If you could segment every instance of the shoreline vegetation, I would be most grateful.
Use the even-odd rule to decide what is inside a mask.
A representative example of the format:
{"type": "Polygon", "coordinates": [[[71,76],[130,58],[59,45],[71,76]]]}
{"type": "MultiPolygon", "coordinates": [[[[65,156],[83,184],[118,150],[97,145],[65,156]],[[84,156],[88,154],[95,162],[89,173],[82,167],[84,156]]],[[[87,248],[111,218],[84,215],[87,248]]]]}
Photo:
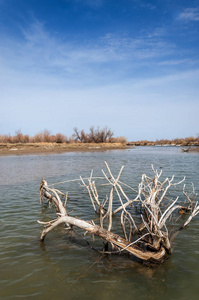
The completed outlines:
{"type": "Polygon", "coordinates": [[[88,133],[83,130],[78,130],[75,126],[74,133],[69,137],[60,133],[53,135],[47,129],[33,136],[24,135],[19,129],[14,136],[8,135],[0,135],[0,155],[32,154],[39,154],[58,153],[78,151],[101,151],[117,149],[123,149],[127,147],[127,139],[124,137],[113,137],[113,131],[106,127],[102,129],[91,126],[88,133]]]}
{"type": "Polygon", "coordinates": [[[54,153],[58,153],[78,151],[103,151],[107,150],[131,148],[137,146],[180,146],[184,152],[196,151],[199,152],[199,136],[195,138],[191,137],[170,140],[164,139],[153,141],[144,140],[128,142],[125,137],[113,137],[113,131],[106,127],[102,129],[91,126],[88,133],[83,130],[74,129],[74,133],[69,137],[60,133],[53,135],[47,129],[33,136],[23,135],[19,129],[14,136],[8,135],[0,135],[0,155],[30,154],[54,153]]]}

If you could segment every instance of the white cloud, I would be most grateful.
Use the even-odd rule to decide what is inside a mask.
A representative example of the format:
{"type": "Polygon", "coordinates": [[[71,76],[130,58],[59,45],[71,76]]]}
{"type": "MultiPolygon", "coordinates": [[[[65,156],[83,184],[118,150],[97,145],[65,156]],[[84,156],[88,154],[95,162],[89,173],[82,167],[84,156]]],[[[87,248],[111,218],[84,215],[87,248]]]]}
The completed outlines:
{"type": "Polygon", "coordinates": [[[90,6],[90,7],[95,9],[101,7],[103,5],[104,1],[105,0],[64,0],[67,2],[81,3],[81,4],[90,6]]]}
{"type": "Polygon", "coordinates": [[[171,43],[166,42],[159,34],[159,36],[151,34],[143,35],[139,35],[141,36],[133,38],[125,37],[118,37],[112,34],[108,34],[101,38],[102,44],[107,51],[107,52],[111,54],[111,57],[114,57],[118,59],[128,59],[141,60],[152,58],[162,57],[171,53],[176,46],[171,43]]]}
{"type": "Polygon", "coordinates": [[[152,10],[156,9],[156,6],[149,3],[143,2],[141,2],[140,5],[141,7],[146,8],[152,10]]]}
{"type": "MultiPolygon", "coordinates": [[[[178,52],[175,45],[164,41],[164,36],[160,33],[143,34],[136,38],[108,34],[102,37],[80,43],[59,38],[48,33],[43,24],[37,21],[33,25],[23,31],[24,39],[20,41],[1,37],[0,54],[0,99],[1,105],[0,116],[0,130],[4,133],[14,134],[16,129],[21,128],[24,133],[34,134],[46,127],[55,133],[60,132],[71,134],[75,126],[86,129],[93,125],[102,127],[106,125],[111,127],[117,135],[126,135],[130,139],[173,137],[173,128],[180,133],[176,136],[194,135],[197,121],[198,103],[199,92],[198,87],[199,70],[192,70],[181,72],[177,69],[178,65],[183,64],[183,59],[178,59],[178,52]],[[183,131],[184,116],[188,113],[193,115],[187,125],[187,132],[183,131]],[[154,69],[158,62],[161,66],[161,71],[166,69],[165,75],[158,76],[154,69]],[[176,65],[175,75],[169,71],[169,65],[176,65]],[[150,72],[146,74],[146,66],[150,66],[150,72]],[[165,136],[161,135],[165,129],[165,136]]],[[[191,64],[184,59],[184,63],[191,64]]]]}
{"type": "Polygon", "coordinates": [[[100,84],[120,80],[127,74],[133,70],[141,68],[153,61],[154,63],[157,59],[161,59],[175,52],[175,45],[167,42],[159,35],[155,34],[147,35],[149,34],[141,35],[136,38],[118,36],[114,34],[107,34],[94,40],[81,41],[79,42],[58,37],[49,33],[41,22],[36,21],[28,28],[22,28],[24,40],[10,40],[1,36],[0,54],[1,72],[14,74],[15,73],[21,74],[21,72],[34,81],[43,76],[54,78],[67,85],[85,85],[100,84]]]}
{"type": "MultiPolygon", "coordinates": [[[[192,65],[193,63],[193,61],[190,59],[174,59],[176,60],[170,59],[172,60],[163,60],[158,64],[160,65],[171,66],[175,66],[184,64],[188,64],[192,65]]],[[[195,64],[196,62],[196,61],[194,62],[195,64]]],[[[198,61],[197,62],[198,64],[198,61]]]]}
{"type": "Polygon", "coordinates": [[[182,12],[180,13],[179,18],[181,20],[183,20],[187,22],[190,21],[199,21],[199,8],[187,8],[182,12]]]}

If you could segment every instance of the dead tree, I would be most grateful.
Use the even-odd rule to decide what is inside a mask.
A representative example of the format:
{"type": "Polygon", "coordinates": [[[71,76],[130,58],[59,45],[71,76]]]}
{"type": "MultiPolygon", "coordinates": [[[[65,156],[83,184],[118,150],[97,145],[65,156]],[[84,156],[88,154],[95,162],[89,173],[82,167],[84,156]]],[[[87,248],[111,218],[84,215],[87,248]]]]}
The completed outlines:
{"type": "Polygon", "coordinates": [[[160,179],[162,171],[159,173],[152,167],[155,177],[151,178],[143,174],[137,191],[119,180],[123,169],[122,167],[117,177],[114,177],[106,161],[107,174],[102,170],[105,179],[110,187],[109,195],[101,202],[92,172],[90,177],[85,179],[80,176],[80,181],[87,190],[94,210],[98,217],[98,225],[91,220],[87,221],[69,215],[66,208],[68,196],[56,189],[49,187],[45,180],[41,180],[40,189],[41,201],[47,201],[50,207],[54,206],[56,210],[57,219],[47,222],[37,221],[44,226],[40,237],[40,241],[44,241],[45,235],[59,224],[64,224],[67,229],[71,230],[75,226],[83,230],[87,233],[100,237],[114,249],[117,253],[127,252],[143,261],[159,263],[164,261],[171,252],[171,241],[177,233],[190,223],[190,222],[199,212],[199,204],[195,201],[196,195],[194,187],[191,193],[187,193],[184,185],[183,192],[185,200],[182,204],[179,200],[179,197],[173,198],[167,196],[168,191],[171,187],[175,187],[183,182],[185,178],[179,182],[174,183],[174,175],[171,179],[167,178],[161,182],[160,179]],[[171,218],[176,219],[171,222],[179,221],[184,213],[188,214],[187,219],[181,224],[176,232],[171,233],[172,231],[169,225],[171,218]],[[120,220],[123,236],[117,234],[112,231],[113,224],[115,221],[114,215],[120,215],[120,220]],[[137,195],[129,198],[125,189],[137,195]]]}

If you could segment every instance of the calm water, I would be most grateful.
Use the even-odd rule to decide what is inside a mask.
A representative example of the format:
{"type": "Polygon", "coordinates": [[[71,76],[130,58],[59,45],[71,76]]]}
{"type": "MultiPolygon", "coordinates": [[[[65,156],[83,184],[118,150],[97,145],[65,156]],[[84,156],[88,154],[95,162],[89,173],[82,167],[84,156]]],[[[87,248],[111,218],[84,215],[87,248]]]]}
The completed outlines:
{"type": "MultiPolygon", "coordinates": [[[[101,259],[97,252],[91,250],[81,236],[72,238],[65,234],[61,227],[54,230],[47,236],[44,244],[40,244],[39,237],[42,228],[36,220],[47,220],[54,217],[52,213],[41,207],[39,200],[39,186],[41,178],[45,178],[49,184],[77,178],[81,176],[89,177],[92,168],[95,176],[101,176],[101,168],[105,169],[104,161],[108,162],[115,176],[123,164],[125,167],[121,180],[136,188],[143,173],[152,176],[151,163],[157,169],[163,168],[163,177],[175,175],[176,181],[182,179],[185,175],[187,186],[193,181],[199,193],[199,153],[182,153],[178,147],[140,147],[133,149],[86,153],[67,153],[56,155],[36,155],[0,157],[0,295],[0,299],[99,299],[107,300],[130,299],[198,299],[199,289],[199,215],[194,219],[187,229],[181,232],[174,242],[174,249],[170,259],[160,266],[149,268],[122,256],[111,256],[101,259]]],[[[57,186],[63,191],[69,191],[71,210],[72,215],[82,217],[86,219],[95,218],[90,206],[90,201],[85,190],[76,183],[68,183],[57,186]]]]}

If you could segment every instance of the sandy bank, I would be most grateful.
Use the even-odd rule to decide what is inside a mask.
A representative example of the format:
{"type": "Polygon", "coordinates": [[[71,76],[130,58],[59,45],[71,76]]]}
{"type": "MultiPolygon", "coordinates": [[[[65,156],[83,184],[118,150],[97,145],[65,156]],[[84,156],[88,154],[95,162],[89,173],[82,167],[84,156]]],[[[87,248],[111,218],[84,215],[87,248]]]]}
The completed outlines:
{"type": "Polygon", "coordinates": [[[98,143],[100,144],[92,143],[70,143],[72,144],[64,143],[59,143],[61,144],[53,143],[23,143],[25,144],[19,143],[14,144],[8,143],[0,143],[0,156],[7,155],[40,154],[49,154],[58,153],[71,152],[78,151],[82,152],[91,151],[101,151],[117,149],[124,149],[127,147],[125,144],[119,143],[98,143]]]}

